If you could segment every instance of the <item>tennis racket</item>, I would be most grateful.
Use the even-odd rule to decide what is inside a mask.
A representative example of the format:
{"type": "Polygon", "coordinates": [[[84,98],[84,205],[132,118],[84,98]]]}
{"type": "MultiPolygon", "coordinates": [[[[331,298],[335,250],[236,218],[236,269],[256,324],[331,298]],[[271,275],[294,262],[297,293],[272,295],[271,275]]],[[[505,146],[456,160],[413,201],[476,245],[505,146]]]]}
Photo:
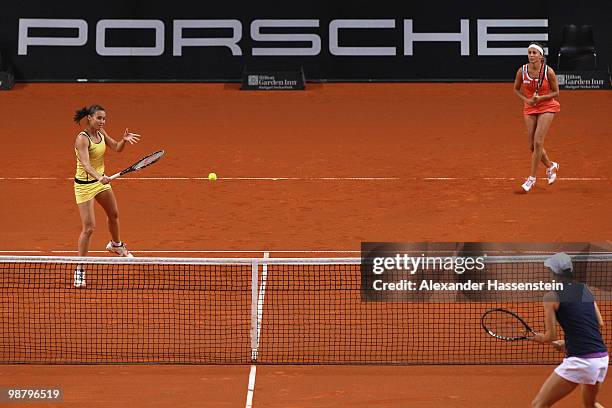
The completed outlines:
{"type": "Polygon", "coordinates": [[[481,325],[486,332],[493,337],[506,341],[533,340],[533,337],[536,333],[527,323],[516,314],[505,309],[499,308],[486,310],[481,319],[481,325]]]}
{"type": "Polygon", "coordinates": [[[129,167],[109,177],[109,179],[113,180],[128,173],[140,170],[158,161],[162,157],[164,156],[165,152],[164,150],[160,150],[143,158],[129,167]]]}
{"type": "Polygon", "coordinates": [[[545,76],[546,68],[546,59],[547,58],[543,57],[541,62],[541,66],[538,74],[538,78],[534,95],[539,97],[539,93],[541,85],[545,76]]]}

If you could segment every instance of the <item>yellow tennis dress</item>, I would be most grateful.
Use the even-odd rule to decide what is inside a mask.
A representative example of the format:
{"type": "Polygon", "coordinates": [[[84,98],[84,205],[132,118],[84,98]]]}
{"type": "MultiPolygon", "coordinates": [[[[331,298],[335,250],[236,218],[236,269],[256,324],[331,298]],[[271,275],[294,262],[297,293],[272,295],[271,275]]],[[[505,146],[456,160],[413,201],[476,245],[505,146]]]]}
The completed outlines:
{"type": "MultiPolygon", "coordinates": [[[[74,180],[74,184],[76,203],[79,204],[91,200],[98,194],[103,191],[111,189],[110,184],[102,184],[86,172],[78,156],[78,152],[75,147],[76,159],[76,172],[74,180]]],[[[99,143],[94,143],[88,133],[84,131],[79,133],[84,135],[88,138],[89,142],[88,148],[90,163],[95,170],[100,174],[104,174],[105,169],[104,162],[104,157],[106,146],[104,137],[99,131],[98,134],[101,139],[99,143]]]]}

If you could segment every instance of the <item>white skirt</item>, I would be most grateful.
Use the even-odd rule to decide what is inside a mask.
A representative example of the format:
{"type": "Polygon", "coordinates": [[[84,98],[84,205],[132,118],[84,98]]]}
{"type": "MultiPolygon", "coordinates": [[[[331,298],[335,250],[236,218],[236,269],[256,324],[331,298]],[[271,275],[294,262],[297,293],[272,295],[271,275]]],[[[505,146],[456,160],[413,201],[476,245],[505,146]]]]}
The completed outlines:
{"type": "Polygon", "coordinates": [[[581,384],[588,384],[595,385],[597,382],[602,383],[606,377],[609,361],[609,356],[604,357],[590,358],[570,357],[564,358],[563,362],[554,370],[556,374],[565,379],[574,383],[581,384]]]}

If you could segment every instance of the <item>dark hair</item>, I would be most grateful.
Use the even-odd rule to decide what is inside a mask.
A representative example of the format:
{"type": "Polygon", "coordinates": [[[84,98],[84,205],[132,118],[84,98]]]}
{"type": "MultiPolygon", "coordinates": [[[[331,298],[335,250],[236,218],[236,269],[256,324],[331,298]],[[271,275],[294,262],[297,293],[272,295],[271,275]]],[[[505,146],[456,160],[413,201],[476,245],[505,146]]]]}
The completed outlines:
{"type": "Polygon", "coordinates": [[[84,107],[76,111],[74,117],[74,121],[78,124],[79,124],[81,120],[85,117],[89,115],[94,115],[96,111],[105,111],[105,110],[101,105],[93,104],[88,107],[84,107]]]}
{"type": "Polygon", "coordinates": [[[572,281],[576,280],[575,276],[572,270],[573,269],[564,269],[561,274],[556,274],[554,275],[558,280],[563,281],[572,281]]]}

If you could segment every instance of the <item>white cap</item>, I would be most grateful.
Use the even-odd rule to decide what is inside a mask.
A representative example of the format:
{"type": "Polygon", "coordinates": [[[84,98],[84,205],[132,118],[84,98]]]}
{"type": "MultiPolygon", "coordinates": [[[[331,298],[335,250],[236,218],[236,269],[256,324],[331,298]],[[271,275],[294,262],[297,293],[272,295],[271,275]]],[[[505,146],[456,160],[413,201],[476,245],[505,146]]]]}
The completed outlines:
{"type": "Polygon", "coordinates": [[[565,253],[557,253],[545,260],[544,265],[552,270],[556,274],[561,275],[567,270],[573,271],[573,267],[572,262],[570,256],[565,253]]]}

